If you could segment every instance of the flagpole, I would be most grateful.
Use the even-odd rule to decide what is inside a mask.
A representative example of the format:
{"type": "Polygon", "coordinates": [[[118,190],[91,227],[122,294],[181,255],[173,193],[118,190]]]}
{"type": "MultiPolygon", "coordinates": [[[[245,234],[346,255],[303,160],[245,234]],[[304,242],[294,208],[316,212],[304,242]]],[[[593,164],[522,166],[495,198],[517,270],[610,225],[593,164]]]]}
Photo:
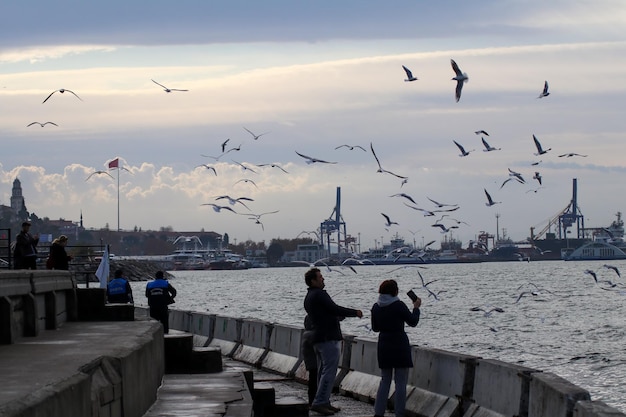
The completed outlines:
{"type": "Polygon", "coordinates": [[[120,188],[120,169],[118,165],[117,169],[118,173],[117,178],[117,230],[119,233],[120,229],[120,192],[119,194],[120,188]]]}

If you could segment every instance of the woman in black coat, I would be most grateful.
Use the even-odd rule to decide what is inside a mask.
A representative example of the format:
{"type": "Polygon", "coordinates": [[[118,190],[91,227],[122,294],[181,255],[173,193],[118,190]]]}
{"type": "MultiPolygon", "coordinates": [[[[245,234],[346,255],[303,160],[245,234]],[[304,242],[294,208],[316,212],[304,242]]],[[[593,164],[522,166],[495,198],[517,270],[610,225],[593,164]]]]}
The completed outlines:
{"type": "Polygon", "coordinates": [[[69,270],[69,261],[71,260],[71,256],[68,256],[65,247],[67,245],[68,239],[66,235],[62,235],[55,239],[54,239],[50,247],[49,259],[50,259],[49,265],[47,265],[47,269],[65,270],[69,270]]]}
{"type": "Polygon", "coordinates": [[[392,377],[395,383],[394,410],[396,417],[404,416],[406,401],[406,390],[409,368],[413,367],[410,343],[404,329],[404,324],[414,327],[419,323],[421,299],[417,297],[413,304],[413,311],[411,312],[404,302],[398,298],[398,286],[396,280],[384,280],[379,287],[379,298],[372,308],[371,313],[372,330],[379,333],[377,351],[378,363],[382,377],[379,385],[375,402],[375,417],[383,416],[386,408],[392,377]]]}

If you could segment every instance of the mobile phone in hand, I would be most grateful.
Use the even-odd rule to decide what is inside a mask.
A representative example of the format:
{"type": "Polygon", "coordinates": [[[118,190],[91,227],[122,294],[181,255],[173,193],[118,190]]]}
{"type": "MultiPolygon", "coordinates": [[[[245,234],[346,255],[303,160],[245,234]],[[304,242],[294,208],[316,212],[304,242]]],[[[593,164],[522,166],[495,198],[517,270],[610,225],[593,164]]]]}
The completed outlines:
{"type": "Polygon", "coordinates": [[[407,294],[412,301],[413,302],[415,302],[416,301],[418,297],[417,296],[412,289],[407,292],[407,294]]]}

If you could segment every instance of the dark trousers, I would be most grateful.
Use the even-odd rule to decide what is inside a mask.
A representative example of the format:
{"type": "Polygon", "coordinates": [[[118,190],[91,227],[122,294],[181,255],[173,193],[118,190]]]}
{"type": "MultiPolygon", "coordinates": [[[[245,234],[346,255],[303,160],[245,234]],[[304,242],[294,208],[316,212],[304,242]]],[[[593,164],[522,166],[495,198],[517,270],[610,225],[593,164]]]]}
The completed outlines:
{"type": "Polygon", "coordinates": [[[155,307],[151,306],[149,310],[150,316],[156,320],[160,321],[163,326],[165,334],[169,333],[169,311],[167,306],[163,306],[155,307]]]}
{"type": "Polygon", "coordinates": [[[310,406],[313,402],[317,391],[317,387],[318,373],[317,368],[308,369],[309,374],[308,377],[307,391],[308,395],[308,402],[310,406]]]}

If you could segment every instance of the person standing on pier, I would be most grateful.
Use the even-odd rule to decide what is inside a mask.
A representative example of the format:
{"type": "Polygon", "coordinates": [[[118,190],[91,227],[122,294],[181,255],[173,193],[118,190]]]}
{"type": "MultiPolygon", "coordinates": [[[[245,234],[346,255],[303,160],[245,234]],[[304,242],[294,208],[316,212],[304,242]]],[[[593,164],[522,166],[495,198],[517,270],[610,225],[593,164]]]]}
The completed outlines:
{"type": "Polygon", "coordinates": [[[310,317],[306,314],[304,321],[304,332],[302,333],[301,348],[301,355],[305,364],[305,368],[308,372],[307,390],[308,396],[308,403],[311,407],[317,391],[317,381],[318,377],[317,364],[317,357],[314,348],[314,343],[315,331],[310,317]]]}
{"type": "Polygon", "coordinates": [[[157,271],[155,275],[155,280],[148,283],[147,285],[145,294],[148,299],[150,317],[161,322],[163,326],[165,334],[169,333],[169,312],[168,305],[174,303],[174,299],[177,294],[176,290],[164,277],[163,271],[157,271]]]}
{"type": "Polygon", "coordinates": [[[109,282],[107,286],[107,303],[134,303],[133,298],[132,289],[127,279],[123,277],[123,272],[120,268],[114,272],[114,279],[109,282]]]}
{"type": "Polygon", "coordinates": [[[22,228],[20,232],[16,237],[14,253],[14,269],[27,269],[36,270],[37,252],[36,246],[37,247],[39,240],[39,235],[31,235],[30,232],[31,223],[25,220],[22,224],[22,228]]]}
{"type": "Polygon", "coordinates": [[[377,349],[377,358],[382,377],[378,389],[374,407],[375,417],[384,416],[387,405],[392,377],[395,383],[394,406],[395,417],[404,417],[406,403],[406,391],[409,369],[413,367],[410,343],[404,328],[405,323],[412,327],[417,326],[420,316],[421,299],[414,295],[413,310],[409,310],[405,303],[398,298],[399,289],[396,280],[384,280],[379,287],[379,298],[372,308],[371,317],[372,330],[379,333],[377,349]]]}
{"type": "Polygon", "coordinates": [[[339,321],[346,317],[363,317],[362,311],[337,305],[324,289],[325,285],[321,271],[317,268],[313,268],[305,273],[305,282],[308,287],[307,294],[304,301],[304,307],[310,318],[315,332],[313,340],[315,353],[317,357],[318,373],[318,386],[316,395],[310,408],[311,410],[326,416],[333,414],[341,410],[329,403],[339,363],[340,353],[340,344],[343,339],[339,321]]]}
{"type": "Polygon", "coordinates": [[[69,270],[69,262],[72,258],[67,253],[65,248],[67,244],[68,240],[66,235],[62,235],[55,239],[54,239],[50,247],[49,260],[49,265],[47,262],[46,269],[65,270],[69,270]]]}

